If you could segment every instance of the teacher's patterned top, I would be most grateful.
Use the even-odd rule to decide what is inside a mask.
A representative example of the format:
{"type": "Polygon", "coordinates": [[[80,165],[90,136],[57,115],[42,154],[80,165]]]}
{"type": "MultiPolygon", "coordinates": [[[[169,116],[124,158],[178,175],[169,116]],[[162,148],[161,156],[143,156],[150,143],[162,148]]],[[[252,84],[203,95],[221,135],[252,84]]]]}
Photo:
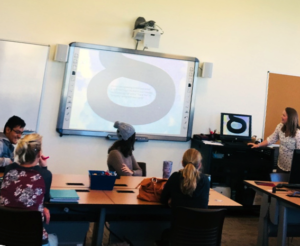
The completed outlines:
{"type": "Polygon", "coordinates": [[[281,124],[278,124],[273,134],[271,135],[267,138],[268,144],[273,144],[280,140],[280,143],[278,161],[277,166],[281,169],[285,171],[289,171],[291,170],[291,166],[293,155],[294,148],[295,149],[300,149],[300,131],[298,128],[295,137],[289,137],[291,136],[286,137],[284,132],[280,131],[283,126],[282,122],[281,124]]]}

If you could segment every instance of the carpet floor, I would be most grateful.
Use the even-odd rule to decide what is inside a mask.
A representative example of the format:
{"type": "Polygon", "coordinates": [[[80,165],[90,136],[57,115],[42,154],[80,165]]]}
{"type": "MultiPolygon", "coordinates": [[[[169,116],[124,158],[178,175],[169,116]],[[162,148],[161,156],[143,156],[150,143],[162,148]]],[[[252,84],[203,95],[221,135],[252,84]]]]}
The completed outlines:
{"type": "MultiPolygon", "coordinates": [[[[258,230],[258,224],[259,218],[257,214],[254,215],[250,213],[250,215],[240,214],[227,215],[224,222],[222,236],[222,246],[256,246],[258,230]]],[[[286,246],[300,246],[300,237],[295,238],[287,238],[286,246]]],[[[111,245],[108,244],[109,232],[105,229],[104,235],[103,246],[111,245]]],[[[276,246],[277,244],[276,238],[269,238],[269,246],[276,246]]],[[[91,246],[91,236],[87,236],[86,246],[91,246]]],[[[88,235],[91,235],[93,227],[91,222],[90,229],[88,235]]]]}

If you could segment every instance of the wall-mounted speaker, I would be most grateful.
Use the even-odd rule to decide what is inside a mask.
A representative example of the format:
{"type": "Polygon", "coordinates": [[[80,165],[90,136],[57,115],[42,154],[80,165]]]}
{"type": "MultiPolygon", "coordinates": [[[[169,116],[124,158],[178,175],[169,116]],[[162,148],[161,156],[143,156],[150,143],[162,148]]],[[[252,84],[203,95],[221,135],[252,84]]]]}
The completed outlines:
{"type": "Polygon", "coordinates": [[[63,62],[67,62],[68,58],[69,46],[64,44],[57,44],[56,47],[55,55],[54,56],[54,60],[56,61],[63,62]]]}
{"type": "Polygon", "coordinates": [[[202,68],[202,73],[201,77],[207,78],[211,78],[212,77],[213,63],[205,62],[204,61],[202,68]]]}

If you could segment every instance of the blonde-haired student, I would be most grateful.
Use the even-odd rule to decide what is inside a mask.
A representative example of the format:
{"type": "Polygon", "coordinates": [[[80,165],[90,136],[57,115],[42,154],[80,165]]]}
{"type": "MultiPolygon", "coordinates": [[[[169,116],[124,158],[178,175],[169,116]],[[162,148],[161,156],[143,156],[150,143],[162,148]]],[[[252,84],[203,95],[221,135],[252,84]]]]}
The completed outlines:
{"type": "MultiPolygon", "coordinates": [[[[49,195],[52,178],[51,172],[47,170],[47,158],[42,155],[42,137],[38,134],[30,134],[19,140],[14,152],[15,158],[15,162],[7,166],[6,166],[2,183],[1,188],[0,205],[6,207],[30,210],[40,211],[44,220],[49,224],[50,214],[48,209],[44,207],[44,202],[49,200],[49,195]]],[[[48,245],[48,235],[44,228],[42,238],[42,245],[48,245]]]]}
{"type": "Polygon", "coordinates": [[[173,173],[168,180],[163,190],[161,197],[161,202],[164,204],[169,204],[173,208],[180,206],[186,207],[199,208],[207,208],[208,204],[210,184],[208,178],[205,174],[201,173],[201,162],[202,158],[200,152],[195,149],[191,148],[186,151],[183,156],[182,161],[183,169],[173,173]]]}

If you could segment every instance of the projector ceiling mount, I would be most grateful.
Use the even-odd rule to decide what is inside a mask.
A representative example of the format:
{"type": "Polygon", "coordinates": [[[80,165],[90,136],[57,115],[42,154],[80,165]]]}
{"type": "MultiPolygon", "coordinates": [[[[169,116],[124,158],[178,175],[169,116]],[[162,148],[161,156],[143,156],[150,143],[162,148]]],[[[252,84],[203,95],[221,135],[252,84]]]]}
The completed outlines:
{"type": "Polygon", "coordinates": [[[158,48],[159,46],[159,41],[160,37],[163,33],[163,32],[160,27],[155,24],[156,22],[152,20],[148,21],[146,21],[144,17],[138,17],[135,22],[134,27],[133,34],[133,38],[137,41],[136,45],[136,49],[137,49],[139,41],[144,41],[144,49],[148,48],[149,47],[158,48]]]}
{"type": "Polygon", "coordinates": [[[134,30],[144,28],[154,28],[155,22],[151,20],[147,22],[146,22],[145,18],[141,17],[138,17],[136,21],[134,26],[134,30]]]}

